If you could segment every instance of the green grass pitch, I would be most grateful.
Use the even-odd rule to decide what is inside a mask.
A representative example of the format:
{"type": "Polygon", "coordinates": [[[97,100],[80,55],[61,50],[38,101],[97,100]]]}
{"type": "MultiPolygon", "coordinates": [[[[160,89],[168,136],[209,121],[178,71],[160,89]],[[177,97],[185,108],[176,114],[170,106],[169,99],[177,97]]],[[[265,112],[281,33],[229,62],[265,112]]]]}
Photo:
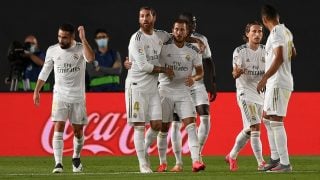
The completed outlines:
{"type": "MultiPolygon", "coordinates": [[[[290,158],[293,168],[293,172],[289,173],[273,173],[259,172],[256,170],[257,166],[254,156],[239,156],[238,159],[239,170],[236,172],[229,172],[227,164],[224,161],[224,157],[220,156],[208,156],[203,158],[207,166],[205,171],[203,171],[196,173],[191,172],[191,160],[189,156],[184,156],[184,172],[180,173],[162,173],[142,174],[138,173],[138,161],[136,156],[86,156],[81,158],[84,168],[84,172],[76,174],[72,172],[71,161],[71,157],[64,157],[63,161],[64,165],[64,172],[60,174],[51,174],[54,164],[53,157],[0,157],[0,179],[42,179],[46,180],[53,179],[73,179],[78,180],[83,179],[87,180],[96,179],[151,179],[168,180],[172,179],[177,180],[215,179],[242,180],[272,180],[276,179],[283,180],[308,180],[320,180],[320,156],[291,156],[290,158]]],[[[155,170],[158,164],[158,156],[151,156],[152,169],[155,170]]],[[[169,170],[174,164],[174,156],[168,156],[168,162],[169,170]]]]}

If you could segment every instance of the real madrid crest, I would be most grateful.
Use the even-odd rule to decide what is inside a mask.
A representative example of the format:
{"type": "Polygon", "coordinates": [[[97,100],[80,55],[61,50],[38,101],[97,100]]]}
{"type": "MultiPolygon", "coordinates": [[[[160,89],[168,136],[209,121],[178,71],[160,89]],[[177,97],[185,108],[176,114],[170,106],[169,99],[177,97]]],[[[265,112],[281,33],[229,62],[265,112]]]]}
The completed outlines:
{"type": "Polygon", "coordinates": [[[139,48],[138,51],[141,55],[143,53],[143,49],[141,48],[139,48]]]}
{"type": "Polygon", "coordinates": [[[73,54],[73,59],[75,60],[79,60],[79,58],[80,58],[78,54],[73,54]]]}
{"type": "Polygon", "coordinates": [[[190,55],[186,55],[185,59],[186,57],[186,60],[190,61],[189,60],[191,59],[190,55]]]}

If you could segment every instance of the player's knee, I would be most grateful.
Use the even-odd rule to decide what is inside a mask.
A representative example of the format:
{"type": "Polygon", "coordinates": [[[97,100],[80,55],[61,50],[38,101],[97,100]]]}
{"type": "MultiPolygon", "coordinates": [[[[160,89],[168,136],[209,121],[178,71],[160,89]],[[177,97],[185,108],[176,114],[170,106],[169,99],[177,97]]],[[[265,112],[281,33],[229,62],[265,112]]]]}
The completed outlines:
{"type": "Polygon", "coordinates": [[[282,116],[278,116],[274,115],[270,117],[270,120],[273,121],[282,122],[283,121],[283,117],[282,116]]]}
{"type": "Polygon", "coordinates": [[[260,131],[260,124],[255,124],[251,126],[250,125],[250,130],[253,131],[260,131]]]}
{"type": "Polygon", "coordinates": [[[83,126],[75,125],[73,125],[74,135],[76,137],[79,139],[83,136],[83,126]]]}
{"type": "Polygon", "coordinates": [[[270,115],[267,115],[265,111],[263,111],[263,115],[262,115],[264,119],[270,120],[270,115]]]}
{"type": "Polygon", "coordinates": [[[188,126],[190,124],[195,123],[195,118],[193,117],[189,117],[182,120],[184,122],[185,126],[188,126]]]}
{"type": "Polygon", "coordinates": [[[80,130],[76,130],[78,131],[74,131],[74,136],[78,138],[79,139],[83,136],[83,132],[80,130]]]}
{"type": "Polygon", "coordinates": [[[161,130],[161,132],[168,132],[170,125],[170,123],[162,123],[161,130]]]}
{"type": "Polygon", "coordinates": [[[151,125],[150,123],[152,130],[156,131],[160,131],[162,127],[162,122],[160,121],[151,121],[151,125]]]}
{"type": "Polygon", "coordinates": [[[54,127],[55,125],[54,130],[56,132],[63,132],[65,127],[65,122],[61,121],[57,121],[53,124],[55,124],[54,127]]]}
{"type": "Polygon", "coordinates": [[[205,104],[201,104],[203,105],[196,106],[196,110],[199,115],[209,115],[209,105],[205,104]]]}

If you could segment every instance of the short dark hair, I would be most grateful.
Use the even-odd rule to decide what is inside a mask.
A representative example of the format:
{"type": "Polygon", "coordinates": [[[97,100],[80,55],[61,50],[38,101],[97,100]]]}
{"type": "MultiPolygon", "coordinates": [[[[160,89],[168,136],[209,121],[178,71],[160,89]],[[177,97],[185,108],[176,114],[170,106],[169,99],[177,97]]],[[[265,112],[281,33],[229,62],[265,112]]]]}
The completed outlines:
{"type": "Polygon", "coordinates": [[[190,12],[184,12],[180,14],[179,17],[180,19],[184,19],[188,21],[188,24],[190,31],[195,31],[196,27],[196,17],[190,12]]]}
{"type": "Polygon", "coordinates": [[[180,14],[179,17],[181,19],[187,19],[185,20],[189,21],[189,23],[196,23],[196,17],[190,12],[184,12],[180,14]]]}
{"type": "Polygon", "coordinates": [[[156,16],[156,12],[154,8],[146,6],[144,6],[140,8],[139,12],[143,10],[148,10],[152,12],[150,13],[154,16],[156,16]]]}
{"type": "Polygon", "coordinates": [[[69,23],[63,23],[65,24],[61,24],[59,27],[60,30],[68,32],[71,34],[75,34],[75,28],[73,24],[69,23]]]}
{"type": "Polygon", "coordinates": [[[263,28],[262,22],[261,24],[259,21],[253,21],[249,22],[246,26],[244,31],[243,40],[246,42],[248,42],[248,37],[245,35],[250,32],[250,30],[251,26],[256,25],[261,26],[263,28]]]}
{"type": "Polygon", "coordinates": [[[262,17],[266,17],[268,19],[275,19],[279,17],[279,13],[274,6],[270,5],[271,4],[268,4],[264,5],[261,9],[261,15],[262,17]]]}
{"type": "Polygon", "coordinates": [[[187,26],[188,28],[188,21],[187,20],[178,18],[179,19],[175,19],[173,23],[173,25],[176,23],[183,24],[184,22],[187,26]]]}
{"type": "Polygon", "coordinates": [[[102,33],[104,33],[108,35],[107,31],[105,30],[107,29],[99,28],[95,30],[94,36],[95,36],[96,38],[97,34],[102,33]]]}

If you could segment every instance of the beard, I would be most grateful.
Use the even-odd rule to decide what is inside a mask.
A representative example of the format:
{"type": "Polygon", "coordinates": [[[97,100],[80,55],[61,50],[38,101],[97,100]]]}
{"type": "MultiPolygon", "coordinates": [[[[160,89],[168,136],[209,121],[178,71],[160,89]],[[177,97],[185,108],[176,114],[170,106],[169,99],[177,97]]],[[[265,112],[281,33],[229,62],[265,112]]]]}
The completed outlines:
{"type": "Polygon", "coordinates": [[[141,22],[140,27],[143,31],[147,31],[147,32],[152,30],[154,26],[154,23],[150,22],[151,23],[142,23],[141,22]]]}
{"type": "Polygon", "coordinates": [[[61,49],[67,49],[71,47],[71,43],[66,44],[60,43],[59,44],[61,49]]]}
{"type": "Polygon", "coordinates": [[[186,39],[182,36],[174,36],[174,40],[179,43],[183,43],[185,40],[186,39]]]}

